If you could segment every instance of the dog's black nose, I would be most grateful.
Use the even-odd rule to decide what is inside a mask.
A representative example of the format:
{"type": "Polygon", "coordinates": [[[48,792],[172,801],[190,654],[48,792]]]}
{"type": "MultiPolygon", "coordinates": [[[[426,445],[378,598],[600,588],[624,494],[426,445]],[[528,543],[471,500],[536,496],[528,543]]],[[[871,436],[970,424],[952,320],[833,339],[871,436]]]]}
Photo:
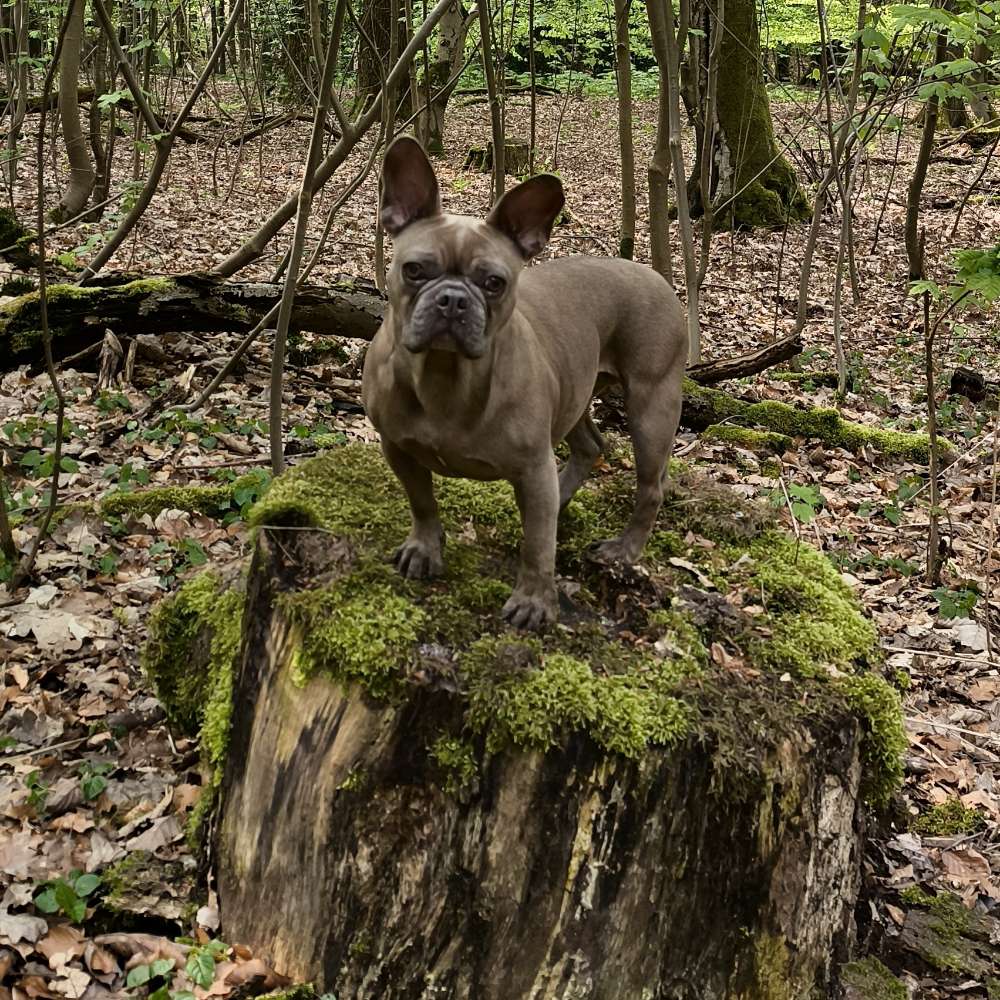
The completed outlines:
{"type": "Polygon", "coordinates": [[[446,317],[451,319],[465,312],[469,304],[469,296],[464,290],[451,287],[440,290],[437,294],[435,300],[440,312],[446,317]]]}

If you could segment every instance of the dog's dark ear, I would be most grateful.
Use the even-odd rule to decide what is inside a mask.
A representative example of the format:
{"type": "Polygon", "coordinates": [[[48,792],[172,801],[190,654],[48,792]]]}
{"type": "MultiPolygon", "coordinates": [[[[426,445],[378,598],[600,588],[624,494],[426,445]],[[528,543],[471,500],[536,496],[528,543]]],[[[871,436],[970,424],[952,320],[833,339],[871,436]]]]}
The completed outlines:
{"type": "Polygon", "coordinates": [[[512,239],[527,260],[541,251],[548,241],[554,223],[565,202],[561,181],[554,174],[539,174],[519,184],[503,195],[486,221],[512,239]]]}
{"type": "Polygon", "coordinates": [[[408,136],[401,136],[391,143],[385,154],[381,179],[380,218],[385,231],[394,236],[415,221],[440,214],[439,188],[433,169],[420,143],[408,136]]]}

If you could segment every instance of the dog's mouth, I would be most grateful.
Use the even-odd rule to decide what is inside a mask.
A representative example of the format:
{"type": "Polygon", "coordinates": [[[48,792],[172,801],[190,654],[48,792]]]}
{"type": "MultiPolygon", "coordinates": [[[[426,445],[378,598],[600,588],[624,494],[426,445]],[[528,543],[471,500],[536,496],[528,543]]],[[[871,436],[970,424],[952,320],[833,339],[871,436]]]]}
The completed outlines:
{"type": "Polygon", "coordinates": [[[448,330],[439,331],[428,334],[422,331],[415,331],[411,326],[403,338],[403,346],[413,354],[418,354],[435,351],[458,353],[469,359],[476,359],[484,355],[486,347],[486,338],[482,331],[471,336],[465,332],[458,333],[448,330]]]}
{"type": "Polygon", "coordinates": [[[403,329],[402,343],[407,350],[416,354],[431,351],[442,351],[460,354],[471,360],[484,356],[487,346],[488,309],[481,293],[454,279],[446,279],[435,283],[420,294],[403,329]]]}

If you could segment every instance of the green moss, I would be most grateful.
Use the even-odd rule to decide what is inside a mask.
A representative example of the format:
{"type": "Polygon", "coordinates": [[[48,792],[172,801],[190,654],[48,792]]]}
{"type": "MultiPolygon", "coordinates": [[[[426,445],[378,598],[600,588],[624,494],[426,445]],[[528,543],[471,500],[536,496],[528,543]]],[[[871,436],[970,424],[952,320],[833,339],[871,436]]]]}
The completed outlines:
{"type": "MultiPolygon", "coordinates": [[[[123,302],[142,298],[152,293],[168,291],[174,287],[174,282],[167,278],[158,277],[137,280],[111,287],[58,284],[48,286],[46,292],[53,337],[78,331],[78,319],[86,315],[93,302],[100,301],[104,312],[113,312],[123,302]]],[[[15,357],[36,351],[41,341],[40,295],[37,290],[25,294],[0,308],[0,343],[6,342],[11,355],[15,357]]]]}
{"type": "Polygon", "coordinates": [[[769,615],[768,634],[752,645],[754,659],[780,671],[789,670],[803,676],[814,675],[832,668],[847,671],[865,661],[875,648],[877,635],[873,624],[858,613],[856,598],[830,561],[815,550],[771,529],[754,539],[745,553],[731,547],[727,553],[734,562],[747,553],[751,559],[743,563],[748,592],[760,595],[769,615]]]}
{"type": "Polygon", "coordinates": [[[244,598],[240,591],[227,588],[217,574],[208,570],[186,582],[176,593],[160,602],[154,609],[149,620],[149,635],[140,660],[170,721],[186,734],[199,736],[201,749],[208,767],[209,778],[191,818],[191,829],[196,832],[213,807],[221,780],[230,730],[234,662],[239,651],[244,598]]]}
{"type": "Polygon", "coordinates": [[[31,244],[35,242],[37,237],[35,232],[26,228],[20,223],[12,209],[8,207],[0,207],[0,250],[4,251],[0,256],[20,268],[27,268],[33,265],[35,261],[34,255],[30,251],[31,244]]]}
{"type": "Polygon", "coordinates": [[[922,834],[933,836],[951,836],[975,833],[985,828],[986,820],[982,813],[970,807],[965,806],[959,798],[950,798],[945,801],[933,806],[914,821],[913,829],[922,834]]]}
{"type": "Polygon", "coordinates": [[[731,424],[712,424],[701,433],[703,437],[730,444],[753,451],[771,452],[781,454],[790,449],[793,443],[792,438],[783,434],[767,431],[760,431],[731,424]]]}
{"type": "Polygon", "coordinates": [[[320,450],[332,449],[342,446],[345,442],[344,434],[338,433],[319,433],[313,435],[308,439],[308,443],[320,450]]]}
{"type": "Polygon", "coordinates": [[[840,575],[824,557],[773,529],[773,512],[741,503],[729,489],[696,479],[679,467],[646,553],[646,564],[664,596],[664,604],[636,594],[626,584],[617,601],[634,641],[622,641],[606,623],[608,575],[582,558],[587,545],[620,529],[631,508],[635,479],[629,471],[613,471],[590,479],[560,521],[558,567],[580,583],[573,599],[579,613],[571,624],[528,639],[507,631],[497,613],[510,592],[521,535],[520,520],[508,485],[449,480],[436,481],[447,540],[444,577],[427,583],[403,580],[388,559],[405,535],[409,512],[401,489],[376,448],[355,444],[311,459],[277,479],[248,517],[255,527],[314,526],[338,541],[337,571],[314,588],[283,594],[280,604],[296,633],[295,676],[302,682],[321,673],[343,683],[358,683],[375,698],[394,698],[429,654],[432,671],[452,672],[464,698],[464,726],[493,752],[506,745],[545,750],[572,732],[585,732],[607,751],[639,757],[647,746],[670,744],[695,734],[716,746],[718,758],[736,761],[763,750],[764,739],[747,740],[748,718],[767,718],[775,734],[807,723],[811,713],[859,714],[866,732],[865,755],[874,772],[868,777],[879,798],[898,779],[898,699],[879,677],[857,673],[875,657],[875,634],[840,575]],[[717,687],[707,649],[714,640],[743,650],[751,663],[775,680],[786,671],[797,677],[793,685],[762,683],[748,688],[729,719],[706,718],[706,691],[717,687]],[[705,607],[670,598],[698,579],[667,561],[675,554],[695,563],[718,584],[721,596],[738,589],[764,604],[767,611],[746,622],[722,599],[694,590],[705,607]],[[708,549],[687,544],[689,533],[714,543],[708,549]],[[719,618],[713,599],[729,608],[730,617],[719,618]]]}
{"type": "Polygon", "coordinates": [[[835,685],[844,691],[849,707],[862,720],[866,730],[862,751],[863,781],[862,787],[867,799],[884,806],[901,783],[903,775],[902,755],[908,744],[901,705],[897,692],[878,674],[863,674],[839,678],[835,685]]]}
{"type": "Polygon", "coordinates": [[[787,943],[783,936],[768,934],[760,934],[754,942],[754,965],[751,989],[737,993],[734,1000],[806,1000],[809,995],[808,991],[792,980],[789,975],[790,963],[787,943]]]}
{"type": "Polygon", "coordinates": [[[351,769],[346,777],[337,787],[339,791],[358,792],[365,790],[369,785],[369,776],[360,768],[356,767],[351,769]]]}
{"type": "MultiPolygon", "coordinates": [[[[929,440],[926,434],[888,430],[843,420],[836,410],[827,408],[800,409],[775,400],[749,403],[715,389],[698,385],[689,379],[684,380],[685,400],[709,425],[734,418],[747,425],[755,425],[791,437],[817,438],[829,446],[858,451],[868,446],[885,455],[923,462],[927,461],[929,454],[929,440]]],[[[941,438],[939,446],[944,455],[952,450],[948,442],[941,438]]]]}
{"type": "Polygon", "coordinates": [[[321,589],[303,591],[282,595],[280,605],[292,624],[300,627],[302,638],[296,665],[296,679],[302,684],[320,670],[345,682],[358,682],[374,697],[386,697],[397,691],[403,679],[398,666],[408,661],[426,623],[427,613],[411,599],[395,592],[389,585],[372,582],[364,577],[359,580],[352,578],[321,589]]]}
{"type": "Polygon", "coordinates": [[[874,957],[870,957],[863,960],[849,963],[843,967],[841,978],[844,985],[853,989],[860,1000],[907,1000],[908,995],[905,985],[893,975],[881,961],[874,957]]]}
{"type": "Polygon", "coordinates": [[[140,490],[126,493],[116,492],[105,495],[99,503],[99,513],[105,517],[145,516],[155,517],[164,510],[171,509],[217,517],[232,509],[236,492],[250,488],[261,489],[267,480],[267,474],[261,471],[254,471],[239,477],[231,482],[217,485],[169,486],[140,490]]]}
{"type": "Polygon", "coordinates": [[[767,377],[773,380],[782,381],[806,387],[814,387],[837,388],[839,381],[839,377],[836,371],[811,371],[775,371],[768,373],[767,377]]]}
{"type": "Polygon", "coordinates": [[[648,657],[627,673],[605,675],[595,672],[590,664],[565,653],[544,654],[540,641],[490,637],[476,642],[460,660],[468,686],[468,723],[474,732],[485,734],[487,750],[493,753],[509,743],[525,749],[546,750],[570,732],[585,731],[606,750],[638,758],[649,744],[668,745],[684,738],[689,731],[689,708],[676,697],[676,687],[687,666],[648,657]]]}
{"type": "Polygon", "coordinates": [[[478,765],[474,749],[470,744],[460,739],[445,734],[439,737],[428,749],[428,753],[442,771],[444,776],[444,789],[450,794],[459,794],[474,782],[478,773],[478,765]]]}
{"type": "Polygon", "coordinates": [[[928,926],[929,934],[923,935],[919,943],[921,956],[942,971],[959,973],[972,972],[970,944],[966,939],[972,924],[969,912],[959,898],[952,893],[942,892],[932,895],[917,887],[910,887],[901,894],[904,901],[913,906],[928,910],[932,918],[928,926]]]}

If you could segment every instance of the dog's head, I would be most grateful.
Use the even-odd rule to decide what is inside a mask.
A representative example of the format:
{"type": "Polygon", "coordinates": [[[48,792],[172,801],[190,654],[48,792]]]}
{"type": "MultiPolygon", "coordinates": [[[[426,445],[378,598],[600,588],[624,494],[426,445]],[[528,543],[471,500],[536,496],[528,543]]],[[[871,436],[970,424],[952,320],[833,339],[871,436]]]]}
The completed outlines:
{"type": "Polygon", "coordinates": [[[539,174],[519,184],[501,197],[486,220],[442,213],[437,181],[432,166],[418,141],[402,135],[389,146],[385,156],[381,181],[380,217],[384,228],[394,239],[393,261],[388,276],[388,289],[395,316],[397,336],[409,351],[449,350],[473,359],[487,354],[493,334],[508,321],[515,304],[517,278],[524,263],[543,249],[565,200],[560,181],[553,174],[539,174]]]}

